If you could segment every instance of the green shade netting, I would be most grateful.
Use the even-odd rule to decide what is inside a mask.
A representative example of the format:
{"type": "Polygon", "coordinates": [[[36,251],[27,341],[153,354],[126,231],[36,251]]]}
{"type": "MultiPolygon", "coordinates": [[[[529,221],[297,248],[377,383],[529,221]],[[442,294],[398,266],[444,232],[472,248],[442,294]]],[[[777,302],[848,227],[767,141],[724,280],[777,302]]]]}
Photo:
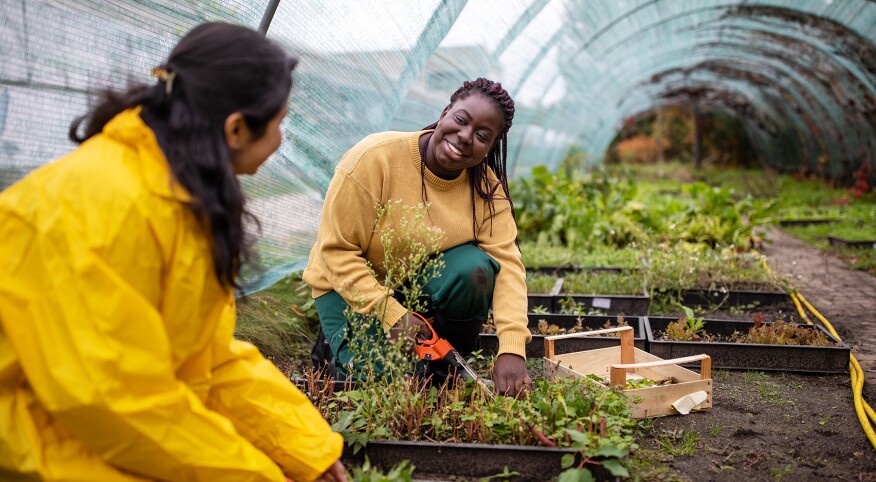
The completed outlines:
{"type": "MultiPolygon", "coordinates": [[[[625,119],[665,105],[698,103],[703,108],[721,110],[740,118],[762,162],[788,172],[804,167],[840,179],[872,159],[876,150],[876,2],[865,0],[718,1],[714,0],[497,0],[493,1],[405,0],[280,0],[267,35],[301,57],[282,147],[256,176],[244,180],[252,211],[263,221],[263,234],[258,245],[262,266],[251,289],[261,288],[303,265],[314,240],[325,189],[340,156],[366,134],[387,129],[416,130],[434,121],[462,80],[485,76],[501,82],[517,102],[517,111],[509,141],[510,172],[519,177],[537,165],[557,166],[572,145],[578,145],[595,166],[625,119]]],[[[99,88],[125,86],[128,81],[151,82],[150,69],[162,62],[181,35],[200,22],[221,20],[259,27],[270,1],[0,0],[3,12],[0,27],[0,188],[8,185],[32,169],[73,149],[65,134],[72,119],[84,112],[99,88]]]]}

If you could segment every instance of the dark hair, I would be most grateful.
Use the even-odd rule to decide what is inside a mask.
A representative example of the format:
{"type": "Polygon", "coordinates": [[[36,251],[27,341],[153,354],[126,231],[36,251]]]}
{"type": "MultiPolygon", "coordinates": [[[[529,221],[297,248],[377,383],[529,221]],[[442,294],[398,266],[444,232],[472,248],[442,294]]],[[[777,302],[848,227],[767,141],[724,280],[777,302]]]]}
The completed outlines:
{"type": "Polygon", "coordinates": [[[72,123],[69,135],[74,142],[80,143],[99,133],[110,120],[123,110],[142,105],[142,117],[155,133],[175,178],[193,198],[188,205],[211,235],[215,274],[222,285],[238,288],[237,277],[242,264],[253,259],[252,240],[245,227],[245,220],[259,227],[258,220],[244,208],[245,199],[231,163],[231,154],[224,138],[224,122],[234,112],[241,112],[248,127],[257,138],[264,134],[269,121],[278,114],[287,100],[292,86],[292,71],[298,62],[261,34],[246,27],[222,23],[207,23],[195,27],[180,40],[160,70],[166,73],[154,86],[137,85],[124,92],[106,91],[95,108],[72,123]],[[79,130],[84,123],[84,132],[80,137],[79,130]]]}
{"type": "MultiPolygon", "coordinates": [[[[465,81],[462,86],[452,94],[448,107],[460,100],[474,94],[479,94],[492,101],[503,115],[503,124],[501,128],[501,133],[497,138],[495,143],[483,162],[467,169],[469,176],[473,218],[473,228],[476,234],[475,194],[487,201],[492,226],[492,220],[495,214],[494,199],[507,199],[511,208],[512,217],[515,217],[507,179],[507,135],[512,123],[515,111],[514,102],[506,90],[498,83],[485,78],[479,78],[473,81],[465,81]],[[505,198],[496,198],[495,194],[498,189],[498,185],[490,186],[488,176],[488,168],[492,168],[505,192],[505,198]]],[[[425,164],[422,165],[421,176],[424,201],[426,201],[425,180],[425,164]]],[[[437,128],[438,120],[425,128],[424,130],[437,128]]]]}

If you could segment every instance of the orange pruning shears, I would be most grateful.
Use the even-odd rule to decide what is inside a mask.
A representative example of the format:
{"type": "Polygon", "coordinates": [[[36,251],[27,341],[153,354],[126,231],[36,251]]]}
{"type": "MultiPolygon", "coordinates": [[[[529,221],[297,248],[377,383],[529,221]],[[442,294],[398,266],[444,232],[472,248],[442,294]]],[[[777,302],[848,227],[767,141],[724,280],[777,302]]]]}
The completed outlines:
{"type": "Polygon", "coordinates": [[[466,379],[470,379],[481,385],[488,393],[492,394],[491,383],[479,377],[476,373],[465,361],[461,354],[453,348],[451,344],[444,338],[440,338],[432,326],[421,314],[411,312],[423,321],[430,331],[431,335],[428,339],[419,332],[416,336],[416,342],[415,346],[416,352],[419,358],[425,361],[434,361],[443,360],[447,362],[451,368],[455,370],[458,376],[466,379]]]}

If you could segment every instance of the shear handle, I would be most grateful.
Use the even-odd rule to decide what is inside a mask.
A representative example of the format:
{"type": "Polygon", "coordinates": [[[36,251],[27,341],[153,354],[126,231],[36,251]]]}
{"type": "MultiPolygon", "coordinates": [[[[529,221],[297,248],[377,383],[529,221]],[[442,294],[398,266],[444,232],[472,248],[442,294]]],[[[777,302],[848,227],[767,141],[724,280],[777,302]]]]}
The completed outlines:
{"type": "Polygon", "coordinates": [[[422,345],[430,346],[436,344],[440,338],[438,337],[437,333],[432,326],[423,316],[418,313],[414,312],[409,312],[417,317],[421,319],[429,330],[431,336],[428,338],[420,332],[415,335],[416,341],[417,339],[417,344],[422,345]]]}

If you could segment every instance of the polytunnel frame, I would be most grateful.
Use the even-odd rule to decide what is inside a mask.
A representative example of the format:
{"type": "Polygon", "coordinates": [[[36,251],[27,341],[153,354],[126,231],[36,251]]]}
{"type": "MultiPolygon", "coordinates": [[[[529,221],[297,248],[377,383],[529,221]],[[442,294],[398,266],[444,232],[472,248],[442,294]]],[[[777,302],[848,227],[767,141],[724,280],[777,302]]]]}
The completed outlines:
{"type": "MultiPolygon", "coordinates": [[[[851,37],[865,45],[864,50],[876,50],[875,46],[855,30],[828,17],[811,12],[789,8],[764,5],[741,5],[732,3],[687,10],[662,18],[657,22],[649,24],[637,29],[629,35],[605,48],[600,55],[604,55],[626,43],[631,39],[661,25],[698,12],[720,10],[726,12],[718,18],[705,21],[704,23],[732,21],[736,18],[743,18],[757,24],[766,23],[766,18],[777,18],[781,22],[777,26],[786,29],[792,24],[805,22],[816,23],[818,27],[812,36],[802,39],[774,32],[769,33],[778,36],[782,36],[806,46],[806,50],[830,57],[832,64],[838,67],[840,71],[846,74],[841,77],[843,81],[849,79],[868,103],[873,105],[874,90],[868,83],[862,71],[854,68],[855,63],[847,64],[844,60],[853,56],[834,55],[824,49],[814,41],[808,41],[809,38],[822,40],[825,33],[829,35],[829,27],[834,30],[833,35],[840,37],[851,37]]],[[[845,129],[834,128],[837,147],[830,143],[830,151],[838,149],[843,153],[838,156],[832,155],[832,174],[836,177],[854,167],[856,154],[847,152],[851,149],[845,138],[845,129]]],[[[578,48],[563,65],[574,65],[574,59],[584,52],[600,37],[620,22],[657,3],[661,0],[654,0],[639,5],[609,22],[597,31],[578,48]]],[[[548,52],[571,26],[565,25],[555,33],[540,51],[548,52]]],[[[511,161],[512,167],[516,165],[521,151],[532,125],[527,125],[523,133],[522,138],[511,161]]],[[[526,69],[518,85],[523,85],[544,57],[536,57],[531,66],[526,69]]],[[[862,114],[859,109],[855,109],[856,118],[865,122],[856,122],[850,124],[860,127],[872,124],[876,132],[876,121],[866,122],[866,114],[862,114]]],[[[542,93],[546,93],[567,71],[556,76],[547,84],[542,93]]],[[[835,96],[837,108],[844,105],[835,89],[825,88],[835,96]]],[[[866,55],[857,54],[857,57],[868,71],[873,71],[866,62],[866,55]]],[[[854,137],[869,139],[870,149],[874,151],[872,136],[864,135],[854,137]]],[[[811,166],[816,166],[817,160],[808,155],[806,161],[811,166]]],[[[820,107],[830,114],[841,109],[830,109],[821,104],[820,107]]],[[[807,97],[808,88],[799,90],[801,97],[807,97]]],[[[789,117],[795,125],[799,125],[799,120],[793,115],[789,117]]],[[[801,129],[797,128],[797,138],[804,139],[801,129]]],[[[820,146],[820,151],[824,154],[825,148],[820,146]]],[[[801,109],[797,108],[793,110],[796,114],[801,109]]],[[[700,27],[688,27],[693,30],[700,27]]],[[[864,105],[865,113],[868,105],[864,105]]],[[[828,116],[833,121],[833,115],[828,116]]],[[[847,47],[843,52],[848,53],[847,47]]],[[[819,85],[819,81],[812,85],[819,85]]],[[[854,102],[853,98],[849,96],[850,100],[854,102]]],[[[844,123],[845,127],[851,123],[844,123]]],[[[801,72],[807,72],[804,68],[801,72]]]]}
{"type": "MultiPolygon", "coordinates": [[[[744,55],[739,58],[731,57],[729,52],[721,56],[712,56],[704,55],[702,61],[687,67],[674,67],[651,75],[650,79],[634,85],[641,88],[658,85],[666,76],[679,75],[687,79],[699,72],[714,72],[727,78],[702,79],[718,85],[729,79],[755,85],[754,91],[761,94],[764,102],[750,102],[763,108],[766,103],[773,112],[779,110],[787,114],[789,110],[780,102],[768,102],[765,96],[768,90],[776,90],[782,99],[790,104],[790,110],[796,115],[780,115],[775,117],[786,119],[798,127],[797,131],[808,131],[812,136],[797,135],[802,145],[810,143],[815,139],[822,139],[824,130],[829,131],[831,137],[842,137],[842,117],[837,118],[836,111],[825,104],[823,97],[811,95],[799,78],[806,76],[806,72],[796,68],[798,63],[791,58],[776,62],[766,49],[739,44],[738,49],[762,57],[764,61],[756,61],[744,55]],[[826,129],[816,124],[814,118],[822,118],[830,124],[826,129]],[[750,64],[756,68],[749,70],[739,68],[739,64],[750,64]],[[784,77],[789,85],[785,85],[770,78],[784,77]],[[800,75],[787,75],[789,71],[800,75]]],[[[826,145],[819,143],[818,148],[823,153],[839,148],[840,153],[830,152],[832,158],[846,159],[850,157],[844,143],[826,145]]],[[[772,121],[761,129],[775,136],[779,127],[772,121]]],[[[641,96],[635,97],[624,97],[619,106],[639,100],[641,96]]],[[[698,96],[691,95],[689,100],[698,101],[698,96]]],[[[677,50],[688,50],[689,46],[684,46],[677,50]]],[[[755,119],[759,125],[762,121],[755,119]]]]}

